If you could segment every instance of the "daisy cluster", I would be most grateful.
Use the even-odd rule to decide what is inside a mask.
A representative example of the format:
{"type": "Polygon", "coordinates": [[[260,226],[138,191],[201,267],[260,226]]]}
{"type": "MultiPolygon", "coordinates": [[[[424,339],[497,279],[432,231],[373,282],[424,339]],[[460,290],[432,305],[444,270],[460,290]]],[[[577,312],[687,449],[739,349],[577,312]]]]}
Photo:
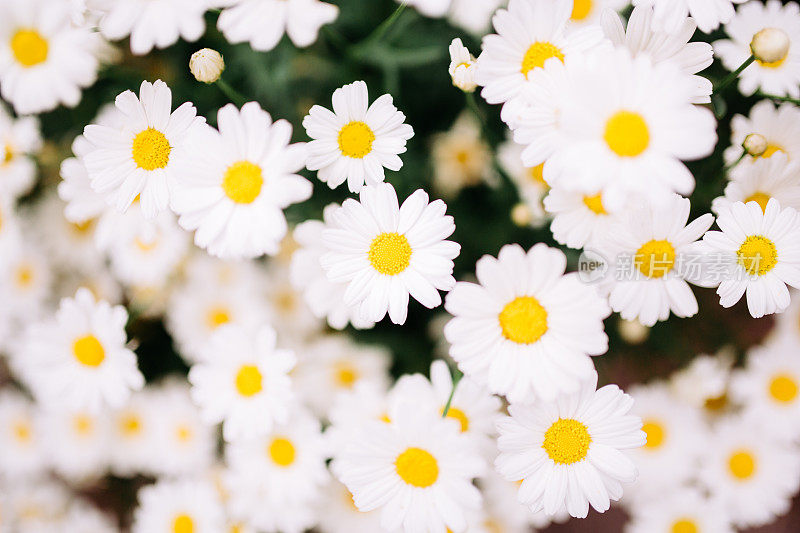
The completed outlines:
{"type": "Polygon", "coordinates": [[[523,533],[621,508],[627,533],[725,533],[765,525],[788,513],[800,487],[800,296],[800,189],[800,5],[772,0],[386,0],[388,16],[360,41],[351,44],[353,21],[373,15],[359,3],[297,0],[0,0],[0,532],[327,533],[523,533]],[[632,378],[606,362],[615,355],[657,352],[659,323],[698,316],[683,326],[697,337],[724,336],[727,348],[649,369],[652,380],[620,388],[632,378]],[[433,64],[447,101],[466,98],[448,131],[428,132],[438,117],[425,117],[401,92],[401,76],[433,64]],[[393,47],[396,41],[430,38],[414,25],[445,30],[449,46],[393,47]],[[181,81],[167,59],[178,56],[197,81],[181,81]],[[299,97],[309,78],[323,87],[324,98],[299,97]],[[202,40],[226,51],[203,48],[189,57],[185,43],[202,40]],[[738,342],[737,329],[761,331],[751,342],[738,342]],[[736,326],[717,319],[739,313],[736,326]],[[242,78],[229,84],[227,67],[242,78]]]}

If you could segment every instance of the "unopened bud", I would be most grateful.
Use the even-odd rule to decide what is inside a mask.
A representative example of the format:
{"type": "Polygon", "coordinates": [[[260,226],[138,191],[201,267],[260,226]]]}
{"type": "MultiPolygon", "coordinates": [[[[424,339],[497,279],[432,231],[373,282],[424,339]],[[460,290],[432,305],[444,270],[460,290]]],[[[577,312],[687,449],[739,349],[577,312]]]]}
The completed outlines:
{"type": "Polygon", "coordinates": [[[754,35],[750,45],[753,56],[759,61],[763,63],[774,64],[784,61],[788,55],[791,43],[788,35],[783,30],[776,28],[765,28],[754,35]]]}
{"type": "Polygon", "coordinates": [[[189,64],[190,71],[197,80],[204,83],[215,83],[220,77],[225,68],[223,56],[214,49],[204,48],[194,53],[191,57],[189,64]]]}
{"type": "Polygon", "coordinates": [[[475,59],[464,45],[460,39],[456,38],[452,42],[449,48],[451,61],[449,68],[449,72],[452,79],[453,85],[465,92],[471,93],[476,89],[477,85],[474,80],[475,64],[475,59]]]}
{"type": "Polygon", "coordinates": [[[625,342],[631,345],[637,345],[643,343],[648,337],[650,333],[650,329],[636,320],[628,320],[620,319],[618,323],[618,330],[621,337],[625,342]]]}
{"type": "Polygon", "coordinates": [[[511,218],[514,223],[515,224],[520,227],[527,227],[533,222],[533,214],[530,208],[524,203],[517,203],[512,209],[511,214],[511,218]]]}
{"type": "Polygon", "coordinates": [[[767,150],[769,145],[767,139],[762,135],[757,133],[753,133],[746,136],[742,145],[747,154],[754,157],[761,157],[767,150]]]}

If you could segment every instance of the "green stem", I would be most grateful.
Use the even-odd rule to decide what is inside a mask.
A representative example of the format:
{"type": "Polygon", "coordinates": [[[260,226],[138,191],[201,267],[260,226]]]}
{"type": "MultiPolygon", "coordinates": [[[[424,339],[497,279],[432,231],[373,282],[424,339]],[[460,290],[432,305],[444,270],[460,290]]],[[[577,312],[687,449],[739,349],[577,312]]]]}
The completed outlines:
{"type": "Polygon", "coordinates": [[[442,417],[446,418],[451,406],[452,401],[458,384],[463,376],[463,375],[457,368],[452,376],[453,386],[449,397],[446,403],[442,412],[442,417]]]}
{"type": "Polygon", "coordinates": [[[219,78],[215,83],[217,86],[228,98],[232,102],[238,107],[242,107],[248,100],[234,88],[221,78],[219,78]]]}
{"type": "Polygon", "coordinates": [[[713,93],[717,94],[723,90],[734,81],[738,78],[739,74],[752,64],[755,60],[755,56],[751,55],[748,59],[733,72],[725,78],[713,89],[713,93]]]}
{"type": "Polygon", "coordinates": [[[405,9],[407,4],[405,0],[404,0],[389,17],[374,30],[372,34],[365,39],[365,42],[379,41],[393,24],[405,9]]]}
{"type": "Polygon", "coordinates": [[[800,99],[783,96],[774,95],[763,93],[759,91],[757,94],[758,97],[784,102],[788,102],[792,103],[796,105],[800,105],[800,99]]]}
{"type": "Polygon", "coordinates": [[[745,158],[747,154],[746,149],[745,151],[744,148],[742,153],[736,161],[730,164],[724,168],[724,174],[727,174],[733,169],[745,158]]]}

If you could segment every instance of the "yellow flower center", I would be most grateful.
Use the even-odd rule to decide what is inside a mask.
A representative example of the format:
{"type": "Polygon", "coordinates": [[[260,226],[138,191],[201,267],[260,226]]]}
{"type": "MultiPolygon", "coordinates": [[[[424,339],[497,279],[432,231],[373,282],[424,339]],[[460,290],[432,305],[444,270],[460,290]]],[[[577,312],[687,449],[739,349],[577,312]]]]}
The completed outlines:
{"type": "Polygon", "coordinates": [[[192,519],[189,515],[185,514],[179,514],[173,521],[173,533],[194,533],[194,523],[192,519]]]}
{"type": "Polygon", "coordinates": [[[771,196],[762,192],[756,192],[746,198],[745,203],[753,201],[757,202],[761,208],[763,213],[764,211],[765,213],[768,202],[771,198],[771,196]]]}
{"type": "Polygon", "coordinates": [[[334,379],[337,385],[344,388],[351,388],[360,377],[358,369],[355,368],[353,364],[345,360],[339,360],[334,365],[334,379]]]}
{"type": "Polygon", "coordinates": [[[240,395],[246,397],[250,397],[261,392],[263,388],[262,375],[258,367],[251,365],[243,365],[237,373],[235,380],[235,386],[240,395]]]}
{"type": "Polygon", "coordinates": [[[531,296],[522,296],[516,298],[506,305],[498,316],[503,335],[506,339],[519,344],[531,344],[536,342],[548,331],[548,314],[546,310],[537,299],[531,296]]]}
{"type": "Polygon", "coordinates": [[[149,128],[142,131],[136,135],[133,141],[132,150],[133,159],[139,168],[150,171],[166,167],[169,162],[171,147],[168,140],[163,133],[153,128],[149,128]]]}
{"type": "Polygon", "coordinates": [[[94,227],[95,223],[95,219],[89,219],[85,221],[80,223],[70,223],[70,228],[74,234],[80,237],[84,237],[89,235],[94,227]]]}
{"type": "Polygon", "coordinates": [[[91,417],[87,415],[83,414],[73,416],[73,428],[76,434],[82,437],[89,436],[93,431],[93,427],[94,425],[91,417]]]}
{"type": "Polygon", "coordinates": [[[159,243],[159,238],[155,237],[150,241],[145,241],[138,237],[134,241],[135,245],[139,251],[146,254],[152,252],[158,247],[159,243]]]}
{"type": "Polygon", "coordinates": [[[397,233],[382,233],[373,239],[369,249],[368,256],[370,263],[375,270],[384,275],[393,276],[402,272],[409,266],[412,253],[412,249],[405,236],[397,233]]]}
{"type": "Polygon", "coordinates": [[[602,200],[602,192],[594,195],[588,196],[584,196],[583,201],[584,205],[592,212],[597,215],[607,215],[608,213],[605,209],[602,200]]]}
{"type": "Polygon", "coordinates": [[[432,485],[437,481],[439,473],[438,463],[434,456],[422,448],[410,447],[400,454],[395,461],[395,468],[397,473],[404,482],[415,487],[422,488],[428,487],[432,485]]]}
{"type": "Polygon", "coordinates": [[[788,56],[788,49],[787,53],[781,58],[775,61],[769,62],[758,59],[755,59],[759,65],[763,67],[775,69],[780,68],[784,63],[788,56]]]}
{"type": "Polygon", "coordinates": [[[119,424],[120,430],[123,435],[127,437],[131,437],[140,434],[142,427],[142,423],[140,417],[134,413],[127,413],[121,417],[119,424]]]}
{"type": "Polygon", "coordinates": [[[723,394],[717,397],[711,398],[707,398],[704,403],[705,409],[711,412],[717,412],[721,411],[727,407],[729,400],[727,394],[723,393],[723,394]]]}
{"type": "Polygon", "coordinates": [[[666,432],[663,426],[658,422],[654,420],[646,420],[643,424],[642,429],[646,434],[646,439],[645,448],[653,450],[661,447],[665,440],[666,432]]]}
{"type": "Polygon", "coordinates": [[[0,166],[4,166],[12,161],[14,157],[14,152],[13,148],[10,143],[6,143],[3,148],[4,151],[2,160],[0,160],[0,166]]]}
{"type": "MultiPolygon", "coordinates": [[[[451,418],[457,420],[460,424],[461,432],[466,432],[469,428],[469,420],[465,413],[461,409],[451,406],[448,411],[447,418],[451,418]]],[[[443,407],[442,411],[445,409],[443,407]]]]}
{"type": "Polygon", "coordinates": [[[25,421],[18,421],[12,426],[13,434],[15,439],[22,444],[28,444],[32,439],[32,428],[29,422],[25,421]]]}
{"type": "Polygon", "coordinates": [[[634,258],[634,263],[639,269],[642,274],[650,278],[661,278],[673,269],[676,257],[676,253],[674,248],[670,242],[665,240],[651,240],[640,247],[637,252],[634,258]]]}
{"type": "Polygon", "coordinates": [[[774,376],[770,382],[769,389],[770,396],[778,402],[785,403],[789,403],[794,401],[798,394],[798,385],[795,379],[790,374],[780,374],[775,376],[774,376]]]}
{"type": "Polygon", "coordinates": [[[97,367],[105,360],[105,351],[102,345],[94,335],[87,335],[78,339],[73,342],[73,353],[78,362],[86,366],[93,367],[97,367]]]}
{"type": "Polygon", "coordinates": [[[737,480],[743,481],[748,479],[755,473],[756,467],[756,460],[752,453],[747,450],[739,450],[730,455],[728,462],[728,466],[731,473],[737,480]]]}
{"type": "Polygon", "coordinates": [[[740,247],[737,252],[738,263],[752,276],[757,275],[761,276],[773,269],[777,263],[778,259],[777,248],[773,242],[765,237],[756,235],[757,236],[749,236],[740,247]]]}
{"type": "Polygon", "coordinates": [[[548,186],[546,182],[543,177],[543,172],[544,162],[534,167],[528,168],[528,176],[529,180],[536,184],[542,185],[546,187],[548,186]]]}
{"type": "Polygon", "coordinates": [[[593,5],[593,0],[574,0],[573,10],[571,15],[571,19],[575,21],[580,21],[585,19],[590,13],[592,9],[593,5]]]}
{"type": "Polygon", "coordinates": [[[569,465],[583,460],[587,454],[592,440],[587,428],[583,423],[573,419],[559,419],[545,432],[543,447],[549,456],[555,463],[569,465]]]}
{"type": "Polygon", "coordinates": [[[774,144],[768,144],[766,151],[759,157],[766,158],[771,158],[775,153],[780,152],[785,152],[781,146],[774,144]]]}
{"type": "Polygon", "coordinates": [[[695,522],[690,519],[684,518],[679,520],[678,520],[673,524],[671,529],[671,533],[699,533],[699,529],[695,522]]]}
{"type": "Polygon", "coordinates": [[[269,455],[274,463],[282,467],[288,467],[294,462],[296,453],[295,446],[287,439],[282,437],[278,437],[273,439],[269,446],[268,451],[269,455]]]}
{"type": "Polygon", "coordinates": [[[616,113],[606,123],[604,138],[610,150],[621,157],[636,157],[643,153],[648,147],[650,143],[650,137],[648,125],[644,119],[639,113],[624,110],[616,113]]]}
{"type": "Polygon", "coordinates": [[[564,54],[558,47],[547,41],[540,41],[532,44],[526,52],[523,58],[520,71],[527,78],[529,72],[537,68],[542,68],[548,59],[555,57],[563,62],[564,58],[564,54]]]}
{"type": "Polygon", "coordinates": [[[13,36],[11,40],[11,49],[15,58],[23,67],[28,68],[42,63],[47,60],[49,46],[47,40],[37,31],[33,29],[19,29],[13,36]]]}
{"type": "Polygon", "coordinates": [[[261,167],[248,161],[240,161],[231,165],[226,171],[222,185],[223,190],[228,197],[236,203],[243,204],[250,204],[258,197],[261,191],[264,181],[261,167]]]}
{"type": "Polygon", "coordinates": [[[370,127],[365,123],[360,121],[352,121],[344,126],[340,131],[338,137],[338,144],[342,154],[348,157],[359,159],[363,158],[371,152],[373,143],[376,138],[374,133],[370,127]]]}
{"type": "Polygon", "coordinates": [[[211,329],[215,329],[230,322],[231,318],[228,309],[221,307],[215,307],[209,310],[206,316],[206,324],[211,329]]]}
{"type": "Polygon", "coordinates": [[[15,278],[16,284],[19,288],[26,289],[30,287],[33,283],[35,279],[34,271],[31,265],[26,264],[22,264],[16,269],[15,274],[15,278]]]}
{"type": "Polygon", "coordinates": [[[184,425],[180,425],[176,428],[175,435],[178,441],[182,443],[186,443],[192,440],[193,434],[191,427],[184,425]]]}

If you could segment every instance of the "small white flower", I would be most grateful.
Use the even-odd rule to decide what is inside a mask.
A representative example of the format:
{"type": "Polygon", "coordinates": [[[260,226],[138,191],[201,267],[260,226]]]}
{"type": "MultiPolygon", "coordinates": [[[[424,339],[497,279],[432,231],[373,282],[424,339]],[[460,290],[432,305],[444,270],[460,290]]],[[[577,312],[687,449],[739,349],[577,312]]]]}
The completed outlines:
{"type": "Polygon", "coordinates": [[[289,351],[276,349],[276,332],[268,326],[263,326],[256,330],[248,329],[239,326],[227,325],[219,328],[211,337],[201,353],[203,362],[193,365],[189,373],[189,380],[192,385],[192,398],[200,407],[204,421],[211,424],[223,422],[223,435],[227,441],[242,438],[259,436],[270,432],[275,423],[282,423],[288,420],[289,406],[294,400],[288,373],[295,366],[295,355],[289,351]]]}
{"type": "Polygon", "coordinates": [[[456,120],[449,131],[437,134],[433,137],[431,150],[434,170],[433,187],[447,197],[454,197],[462,188],[476,186],[482,183],[491,182],[494,177],[492,162],[492,153],[488,144],[483,140],[481,126],[471,113],[463,112],[456,120]]]}
{"type": "Polygon", "coordinates": [[[7,114],[4,107],[0,105],[0,195],[7,201],[14,200],[30,191],[35,182],[36,172],[36,165],[31,156],[40,150],[42,145],[38,119],[34,117],[23,117],[15,119],[7,114]]]}
{"type": "Polygon", "coordinates": [[[366,83],[358,81],[335,90],[332,99],[333,111],[318,105],[313,106],[303,121],[303,125],[312,141],[308,143],[309,158],[306,165],[309,170],[318,171],[318,178],[334,189],[347,180],[349,191],[358,193],[365,184],[371,185],[384,181],[384,168],[394,171],[398,170],[404,165],[398,155],[406,152],[406,141],[412,137],[414,132],[410,125],[405,124],[405,115],[394,106],[392,96],[387,94],[383,95],[370,105],[366,83]]]}
{"type": "Polygon", "coordinates": [[[56,472],[68,480],[79,484],[94,480],[105,474],[109,466],[111,442],[111,418],[108,410],[97,413],[84,409],[75,409],[52,406],[43,413],[42,430],[45,436],[44,443],[48,458],[56,472]]]}
{"type": "Polygon", "coordinates": [[[223,56],[214,49],[204,48],[192,54],[189,64],[190,71],[197,80],[204,83],[215,83],[220,77],[225,68],[223,56]]]}
{"type": "Polygon", "coordinates": [[[225,6],[218,19],[218,28],[230,43],[249,42],[253,50],[264,51],[272,50],[286,33],[296,47],[308,47],[316,41],[319,30],[323,25],[333,22],[338,16],[339,10],[338,6],[317,0],[225,0],[219,3],[225,6]]]}
{"type": "Polygon", "coordinates": [[[333,215],[334,225],[323,232],[324,243],[331,250],[320,260],[331,281],[349,283],[343,299],[347,305],[359,306],[361,316],[377,323],[388,313],[394,324],[406,323],[410,295],[430,310],[442,304],[438,290],[449,290],[456,284],[453,275],[453,260],[460,251],[460,244],[445,239],[453,233],[455,226],[452,216],[445,215],[446,205],[440,199],[429,203],[428,194],[418,189],[399,206],[395,189],[387,183],[362,188],[359,201],[348,198],[333,215]]]}
{"type": "Polygon", "coordinates": [[[136,355],[125,346],[126,340],[125,326],[129,315],[123,306],[111,306],[105,301],[97,302],[89,290],[82,287],[73,298],[62,299],[54,319],[30,325],[15,357],[23,377],[39,400],[47,404],[54,404],[97,411],[103,406],[121,407],[129,399],[131,391],[141,389],[145,381],[137,366],[136,355]]]}
{"type": "Polygon", "coordinates": [[[111,470],[116,476],[127,477],[140,473],[152,475],[156,475],[154,451],[162,445],[158,442],[157,419],[159,408],[156,404],[157,396],[153,394],[152,388],[148,387],[133,393],[128,403],[122,408],[114,411],[110,416],[111,434],[111,445],[107,450],[110,455],[111,470]]]}
{"type": "Polygon", "coordinates": [[[749,2],[739,8],[735,17],[724,27],[730,39],[716,41],[712,44],[727,70],[734,71],[752,55],[751,44],[754,36],[766,28],[773,28],[781,31],[792,41],[786,49],[786,53],[774,61],[757,60],[746,68],[739,76],[739,89],[742,94],[751,95],[760,89],[767,93],[781,96],[800,97],[800,39],[800,6],[795,2],[782,3],[778,0],[768,0],[765,4],[761,2],[749,2]]]}
{"type": "Polygon", "coordinates": [[[0,393],[0,442],[3,452],[0,456],[0,474],[4,481],[9,480],[16,482],[38,477],[45,471],[47,465],[44,445],[46,444],[43,432],[45,428],[35,408],[35,404],[22,394],[11,389],[5,388],[0,393]]]}
{"type": "Polygon", "coordinates": [[[786,284],[800,289],[800,217],[794,208],[782,208],[777,200],[771,198],[764,209],[755,201],[734,203],[728,208],[720,211],[717,224],[722,231],[709,231],[704,235],[703,242],[712,256],[709,260],[722,260],[726,269],[724,278],[713,277],[709,271],[708,283],[714,286],[718,285],[717,293],[722,307],[732,307],[746,294],[748,309],[753,317],[758,318],[784,310],[790,305],[790,295],[786,284]]]}
{"type": "Polygon", "coordinates": [[[474,80],[475,70],[475,59],[459,38],[455,38],[452,42],[449,47],[450,58],[451,62],[448,70],[452,80],[453,85],[465,92],[474,92],[477,86],[474,80]]]}
{"type": "Polygon", "coordinates": [[[194,0],[91,0],[91,5],[100,17],[98,25],[100,32],[110,40],[120,40],[129,36],[131,51],[137,55],[147,54],[154,48],[167,48],[182,38],[187,41],[195,41],[201,37],[205,30],[204,12],[209,8],[209,2],[194,0]]]}
{"type": "Polygon", "coordinates": [[[712,203],[712,209],[716,214],[729,208],[733,202],[747,202],[756,201],[764,211],[769,200],[773,198],[779,201],[781,206],[800,209],[800,162],[790,162],[785,154],[778,152],[768,158],[761,157],[754,159],[753,163],[745,166],[738,172],[734,173],[724,191],[724,196],[715,198],[712,203]]]}
{"type": "Polygon", "coordinates": [[[180,176],[175,180],[171,196],[171,206],[180,217],[179,222],[186,230],[195,230],[195,243],[213,255],[228,258],[251,257],[277,253],[281,239],[286,235],[287,225],[283,210],[289,205],[309,199],[313,187],[309,181],[296,174],[305,165],[306,151],[303,143],[290,144],[292,127],[285,119],[273,123],[270,116],[255,101],[244,105],[240,111],[231,103],[218,111],[218,131],[208,127],[199,129],[193,136],[185,159],[176,163],[180,176]]]}
{"type": "Polygon", "coordinates": [[[556,241],[570,248],[578,249],[595,245],[601,239],[609,234],[610,228],[618,221],[614,213],[610,213],[606,208],[603,192],[599,191],[593,194],[588,194],[559,187],[551,188],[543,201],[545,211],[553,216],[550,228],[556,241]]]}
{"type": "Polygon", "coordinates": [[[789,37],[782,29],[769,27],[763,29],[755,34],[752,39],[750,47],[754,57],[759,61],[763,63],[776,63],[786,59],[791,45],[789,37]]]}
{"type": "Polygon", "coordinates": [[[84,130],[85,137],[94,147],[82,156],[94,190],[106,196],[108,203],[115,206],[117,210],[123,212],[140,196],[142,210],[146,218],[153,218],[158,212],[168,209],[171,189],[176,179],[175,166],[185,154],[185,143],[191,132],[206,121],[197,115],[193,104],[186,102],[172,113],[172,92],[164,82],[159,80],[152,84],[146,81],[142,82],[139,98],[131,91],[126,91],[117,96],[115,105],[122,116],[115,118],[122,123],[120,128],[99,124],[88,125],[84,130]]]}
{"type": "Polygon", "coordinates": [[[655,497],[645,502],[638,503],[631,507],[632,518],[624,530],[628,533],[643,533],[668,532],[675,533],[686,532],[721,533],[734,533],[730,517],[719,498],[706,495],[695,488],[685,487],[680,487],[672,490],[660,493],[655,497]]]}
{"type": "Polygon", "coordinates": [[[565,275],[566,257],[560,250],[539,243],[526,253],[520,245],[506,245],[500,251],[498,258],[483,256],[476,265],[476,273],[479,283],[459,282],[447,297],[445,309],[455,317],[445,326],[444,335],[451,344],[450,355],[458,364],[460,370],[480,384],[487,384],[491,392],[506,395],[511,402],[550,401],[560,394],[579,390],[581,380],[589,379],[595,371],[590,356],[602,355],[608,348],[608,339],[604,331],[603,321],[610,313],[610,309],[594,288],[581,282],[575,273],[565,275]]]}
{"type": "Polygon", "coordinates": [[[164,480],[152,485],[146,485],[140,489],[137,497],[138,505],[134,512],[134,518],[131,530],[135,533],[147,533],[161,531],[209,533],[223,531],[224,518],[222,505],[212,484],[202,479],[187,478],[176,481],[164,480]]]}
{"type": "Polygon", "coordinates": [[[637,472],[633,462],[621,451],[641,447],[645,441],[645,434],[641,431],[642,419],[629,413],[635,402],[615,385],[609,385],[596,390],[596,373],[578,391],[554,401],[527,405],[512,404],[509,408],[510,417],[504,417],[498,424],[500,453],[495,462],[496,469],[509,481],[521,481],[517,498],[534,512],[542,510],[551,515],[565,509],[572,516],[582,518],[587,516],[590,505],[600,513],[609,509],[611,501],[618,501],[622,495],[622,483],[636,480],[637,472]]]}
{"type": "Polygon", "coordinates": [[[742,154],[744,142],[748,135],[759,134],[767,140],[767,149],[759,158],[753,157],[745,157],[731,171],[732,177],[745,172],[747,168],[760,158],[770,158],[776,153],[783,153],[791,161],[797,163],[800,159],[800,109],[790,103],[785,103],[776,108],[770,100],[762,100],[753,106],[748,117],[736,114],[731,121],[731,146],[725,150],[724,155],[727,164],[732,164],[738,160],[742,154]]]}
{"type": "MultiPolygon", "coordinates": [[[[522,153],[524,146],[510,139],[501,144],[497,150],[497,162],[511,179],[517,188],[520,198],[529,211],[524,218],[529,218],[523,226],[529,223],[537,227],[543,225],[548,218],[542,201],[550,189],[543,177],[543,164],[530,167],[524,165],[522,161],[522,153]]],[[[512,210],[512,220],[514,215],[512,210]]]]}
{"type": "Polygon", "coordinates": [[[22,3],[4,2],[0,5],[0,90],[4,98],[12,104],[18,114],[33,114],[55,109],[60,103],[72,108],[80,102],[82,89],[90,86],[96,81],[99,64],[96,54],[97,41],[88,27],[71,25],[68,3],[60,0],[28,0],[22,3]]]}
{"type": "Polygon", "coordinates": [[[695,19],[700,30],[705,33],[709,33],[718,28],[720,24],[726,24],[733,18],[735,11],[733,4],[740,4],[747,0],[633,0],[633,6],[653,6],[655,13],[654,23],[656,27],[670,33],[678,31],[689,15],[695,19]]]}

